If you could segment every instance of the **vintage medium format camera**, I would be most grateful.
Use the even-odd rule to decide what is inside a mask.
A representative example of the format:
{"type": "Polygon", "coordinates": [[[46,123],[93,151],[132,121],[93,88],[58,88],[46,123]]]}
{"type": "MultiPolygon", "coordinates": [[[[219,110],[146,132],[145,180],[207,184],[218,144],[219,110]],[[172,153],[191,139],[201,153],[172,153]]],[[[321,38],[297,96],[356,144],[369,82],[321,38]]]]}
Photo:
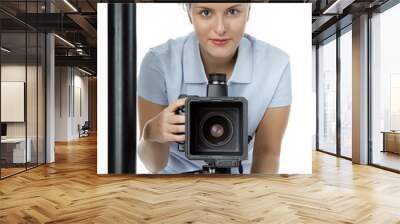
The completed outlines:
{"type": "Polygon", "coordinates": [[[230,173],[231,168],[238,167],[241,174],[242,172],[241,160],[247,160],[248,152],[248,117],[247,100],[243,97],[228,97],[228,87],[226,83],[226,74],[211,74],[208,76],[207,97],[191,96],[180,95],[180,98],[187,97],[184,107],[180,108],[177,113],[185,115],[186,122],[185,125],[185,142],[179,142],[179,149],[185,152],[186,157],[190,160],[204,160],[207,165],[203,167],[203,172],[214,173],[230,173]]]}

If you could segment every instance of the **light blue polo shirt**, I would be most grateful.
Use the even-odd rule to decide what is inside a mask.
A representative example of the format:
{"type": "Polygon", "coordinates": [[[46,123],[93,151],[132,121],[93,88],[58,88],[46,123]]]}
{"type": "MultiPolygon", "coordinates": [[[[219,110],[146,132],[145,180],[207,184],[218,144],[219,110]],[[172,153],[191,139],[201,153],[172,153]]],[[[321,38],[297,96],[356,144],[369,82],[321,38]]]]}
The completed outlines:
{"type": "MultiPolygon", "coordinates": [[[[232,75],[228,81],[228,96],[242,96],[248,100],[248,133],[254,137],[257,128],[267,108],[291,105],[291,76],[289,59],[288,55],[281,50],[255,38],[245,33],[239,45],[238,54],[232,75]]],[[[199,42],[194,32],[186,36],[169,40],[165,43],[150,49],[145,56],[140,67],[138,86],[138,95],[154,104],[167,105],[177,100],[180,94],[206,96],[207,86],[207,79],[200,55],[199,42]]],[[[201,161],[188,160],[183,152],[178,151],[176,142],[171,142],[168,164],[160,173],[179,173],[200,170],[205,163],[201,161]]],[[[243,161],[243,173],[250,173],[253,153],[253,140],[249,145],[249,151],[248,160],[243,161]]],[[[231,172],[236,173],[237,169],[231,172]]]]}

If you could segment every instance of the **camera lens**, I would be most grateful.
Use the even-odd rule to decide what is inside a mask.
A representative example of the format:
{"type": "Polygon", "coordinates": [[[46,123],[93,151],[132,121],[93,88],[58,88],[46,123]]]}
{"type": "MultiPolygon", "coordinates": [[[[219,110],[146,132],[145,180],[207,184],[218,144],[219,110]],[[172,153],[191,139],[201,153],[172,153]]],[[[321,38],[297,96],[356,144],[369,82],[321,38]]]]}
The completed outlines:
{"type": "Polygon", "coordinates": [[[222,125],[218,124],[215,124],[211,126],[210,132],[213,137],[217,138],[221,137],[224,133],[224,129],[222,125]]]}
{"type": "Polygon", "coordinates": [[[201,137],[206,144],[213,146],[221,146],[227,144],[231,139],[233,135],[233,125],[227,114],[219,112],[212,112],[203,117],[200,123],[201,132],[201,137]]]}

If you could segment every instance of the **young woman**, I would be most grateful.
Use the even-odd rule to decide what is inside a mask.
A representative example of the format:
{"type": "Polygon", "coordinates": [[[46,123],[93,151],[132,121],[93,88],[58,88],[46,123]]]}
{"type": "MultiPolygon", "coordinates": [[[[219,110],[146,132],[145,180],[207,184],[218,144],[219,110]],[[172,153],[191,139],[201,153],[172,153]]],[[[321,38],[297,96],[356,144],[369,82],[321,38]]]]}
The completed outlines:
{"type": "Polygon", "coordinates": [[[187,8],[189,19],[194,28],[194,32],[150,49],[142,61],[139,77],[138,93],[139,122],[141,133],[141,138],[138,149],[139,156],[147,169],[153,173],[181,173],[201,170],[205,162],[188,160],[183,153],[178,151],[176,141],[183,141],[185,137],[182,133],[185,129],[185,116],[175,114],[177,108],[184,105],[185,99],[178,99],[179,94],[206,96],[207,74],[214,73],[223,73],[227,75],[229,96],[244,96],[248,101],[248,133],[254,137],[254,141],[249,146],[249,159],[243,162],[244,173],[278,173],[281,143],[287,125],[291,101],[291,83],[289,58],[284,52],[245,33],[246,24],[249,18],[250,8],[250,3],[188,3],[187,8]]]}

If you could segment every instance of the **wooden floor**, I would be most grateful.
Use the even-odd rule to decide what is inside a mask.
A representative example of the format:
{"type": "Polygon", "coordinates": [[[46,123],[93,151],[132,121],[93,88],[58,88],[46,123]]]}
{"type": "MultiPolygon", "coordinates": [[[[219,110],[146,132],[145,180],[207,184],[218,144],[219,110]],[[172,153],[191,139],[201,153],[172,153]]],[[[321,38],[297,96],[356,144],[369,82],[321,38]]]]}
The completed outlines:
{"type": "Polygon", "coordinates": [[[313,155],[313,175],[269,176],[215,176],[211,177],[201,176],[100,176],[96,175],[96,138],[91,137],[67,144],[56,144],[56,163],[39,167],[0,181],[0,223],[178,223],[375,223],[400,223],[400,175],[369,166],[352,165],[350,161],[336,158],[316,151],[313,155]]]}
{"type": "Polygon", "coordinates": [[[25,167],[21,168],[19,167],[17,168],[1,168],[1,178],[2,178],[18,173],[26,170],[26,168],[25,167]]]}
{"type": "Polygon", "coordinates": [[[398,154],[390,152],[383,152],[376,150],[373,155],[373,163],[379,165],[386,167],[388,167],[396,170],[400,170],[400,154],[398,154]]]}
{"type": "Polygon", "coordinates": [[[14,175],[21,172],[26,171],[28,169],[32,169],[38,166],[36,165],[38,164],[31,163],[27,163],[26,167],[25,168],[25,164],[19,164],[15,167],[11,167],[1,168],[0,173],[1,171],[1,178],[5,178],[9,176],[14,175]]]}

